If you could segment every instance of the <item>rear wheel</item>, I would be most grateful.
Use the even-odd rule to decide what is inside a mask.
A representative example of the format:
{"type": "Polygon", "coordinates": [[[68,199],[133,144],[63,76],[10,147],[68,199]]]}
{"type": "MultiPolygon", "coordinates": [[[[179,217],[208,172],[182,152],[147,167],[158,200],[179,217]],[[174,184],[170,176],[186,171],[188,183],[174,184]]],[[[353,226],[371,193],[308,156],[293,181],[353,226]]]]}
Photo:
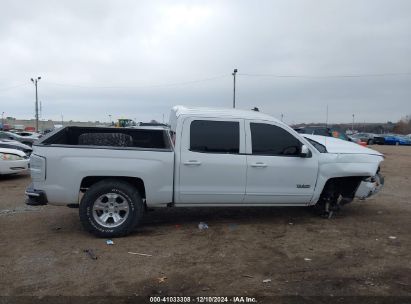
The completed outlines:
{"type": "Polygon", "coordinates": [[[373,145],[374,144],[373,139],[369,139],[367,143],[369,145],[373,145]]]}
{"type": "Polygon", "coordinates": [[[123,236],[131,232],[140,222],[144,211],[143,202],[136,188],[126,182],[111,179],[107,179],[99,182],[90,187],[84,195],[81,201],[79,209],[80,221],[86,230],[100,237],[112,237],[123,236]]]}

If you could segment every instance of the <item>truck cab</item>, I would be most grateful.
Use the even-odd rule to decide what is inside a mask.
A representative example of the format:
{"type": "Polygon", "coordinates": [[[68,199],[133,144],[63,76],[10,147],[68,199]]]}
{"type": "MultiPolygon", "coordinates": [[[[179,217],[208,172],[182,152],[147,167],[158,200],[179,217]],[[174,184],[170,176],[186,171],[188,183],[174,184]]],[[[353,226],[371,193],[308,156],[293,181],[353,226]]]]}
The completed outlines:
{"type": "Polygon", "coordinates": [[[175,158],[179,168],[175,173],[175,195],[174,199],[177,205],[191,206],[200,204],[218,206],[241,205],[274,205],[307,204],[313,196],[318,172],[318,156],[316,150],[308,148],[310,144],[289,127],[267,115],[253,111],[197,109],[190,109],[183,107],[177,107],[172,110],[171,121],[171,130],[175,135],[175,158]]]}

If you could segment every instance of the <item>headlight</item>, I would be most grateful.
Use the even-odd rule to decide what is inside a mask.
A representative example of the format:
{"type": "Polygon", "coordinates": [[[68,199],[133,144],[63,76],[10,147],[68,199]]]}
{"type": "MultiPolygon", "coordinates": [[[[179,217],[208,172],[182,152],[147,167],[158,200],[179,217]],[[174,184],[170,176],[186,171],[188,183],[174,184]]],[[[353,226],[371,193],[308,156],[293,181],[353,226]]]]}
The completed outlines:
{"type": "Polygon", "coordinates": [[[23,160],[23,157],[13,154],[4,153],[0,153],[0,159],[3,160],[23,160]]]}

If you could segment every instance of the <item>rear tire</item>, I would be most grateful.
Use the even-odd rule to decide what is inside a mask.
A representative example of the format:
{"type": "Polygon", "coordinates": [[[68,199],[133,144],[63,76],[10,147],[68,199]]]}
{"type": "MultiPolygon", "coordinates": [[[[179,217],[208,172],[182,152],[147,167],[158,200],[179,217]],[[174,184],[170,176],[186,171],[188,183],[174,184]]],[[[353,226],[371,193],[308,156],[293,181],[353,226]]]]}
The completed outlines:
{"type": "Polygon", "coordinates": [[[93,185],[87,190],[82,199],[80,204],[79,211],[80,220],[84,228],[88,231],[99,237],[105,237],[109,238],[123,236],[128,234],[133,231],[136,226],[140,223],[144,212],[143,202],[137,189],[128,183],[113,179],[106,179],[93,185]]]}
{"type": "Polygon", "coordinates": [[[373,145],[374,144],[373,139],[369,139],[367,144],[369,145],[373,145]]]}

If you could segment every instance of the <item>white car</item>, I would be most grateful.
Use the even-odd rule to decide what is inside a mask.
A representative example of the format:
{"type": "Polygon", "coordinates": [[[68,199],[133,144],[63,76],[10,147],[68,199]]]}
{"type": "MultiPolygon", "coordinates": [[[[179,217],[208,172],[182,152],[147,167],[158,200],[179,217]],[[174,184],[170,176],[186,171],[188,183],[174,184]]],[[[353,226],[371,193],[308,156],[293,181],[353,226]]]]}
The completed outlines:
{"type": "Polygon", "coordinates": [[[18,141],[29,146],[33,146],[31,145],[39,140],[39,138],[35,136],[22,136],[18,134],[12,132],[6,131],[0,131],[0,139],[9,139],[18,141]]]}
{"type": "Polygon", "coordinates": [[[19,150],[25,152],[26,156],[27,154],[29,157],[32,152],[32,147],[29,146],[22,143],[18,141],[7,139],[0,139],[0,148],[14,149],[19,150]]]}
{"type": "Polygon", "coordinates": [[[28,171],[29,159],[27,155],[22,151],[14,149],[0,148],[0,175],[14,174],[19,173],[24,173],[28,171]]]}
{"type": "Polygon", "coordinates": [[[173,108],[170,117],[170,127],[113,128],[65,127],[36,143],[30,160],[32,183],[26,190],[29,205],[43,205],[48,204],[73,207],[79,207],[80,219],[85,229],[101,237],[121,236],[131,232],[140,222],[146,208],[162,207],[269,206],[315,206],[323,215],[328,216],[356,197],[363,199],[381,190],[383,180],[380,176],[379,167],[384,158],[381,153],[349,142],[329,137],[304,137],[282,122],[260,112],[229,109],[191,108],[178,106],[173,108]],[[365,191],[357,192],[361,187],[365,191]]]}

